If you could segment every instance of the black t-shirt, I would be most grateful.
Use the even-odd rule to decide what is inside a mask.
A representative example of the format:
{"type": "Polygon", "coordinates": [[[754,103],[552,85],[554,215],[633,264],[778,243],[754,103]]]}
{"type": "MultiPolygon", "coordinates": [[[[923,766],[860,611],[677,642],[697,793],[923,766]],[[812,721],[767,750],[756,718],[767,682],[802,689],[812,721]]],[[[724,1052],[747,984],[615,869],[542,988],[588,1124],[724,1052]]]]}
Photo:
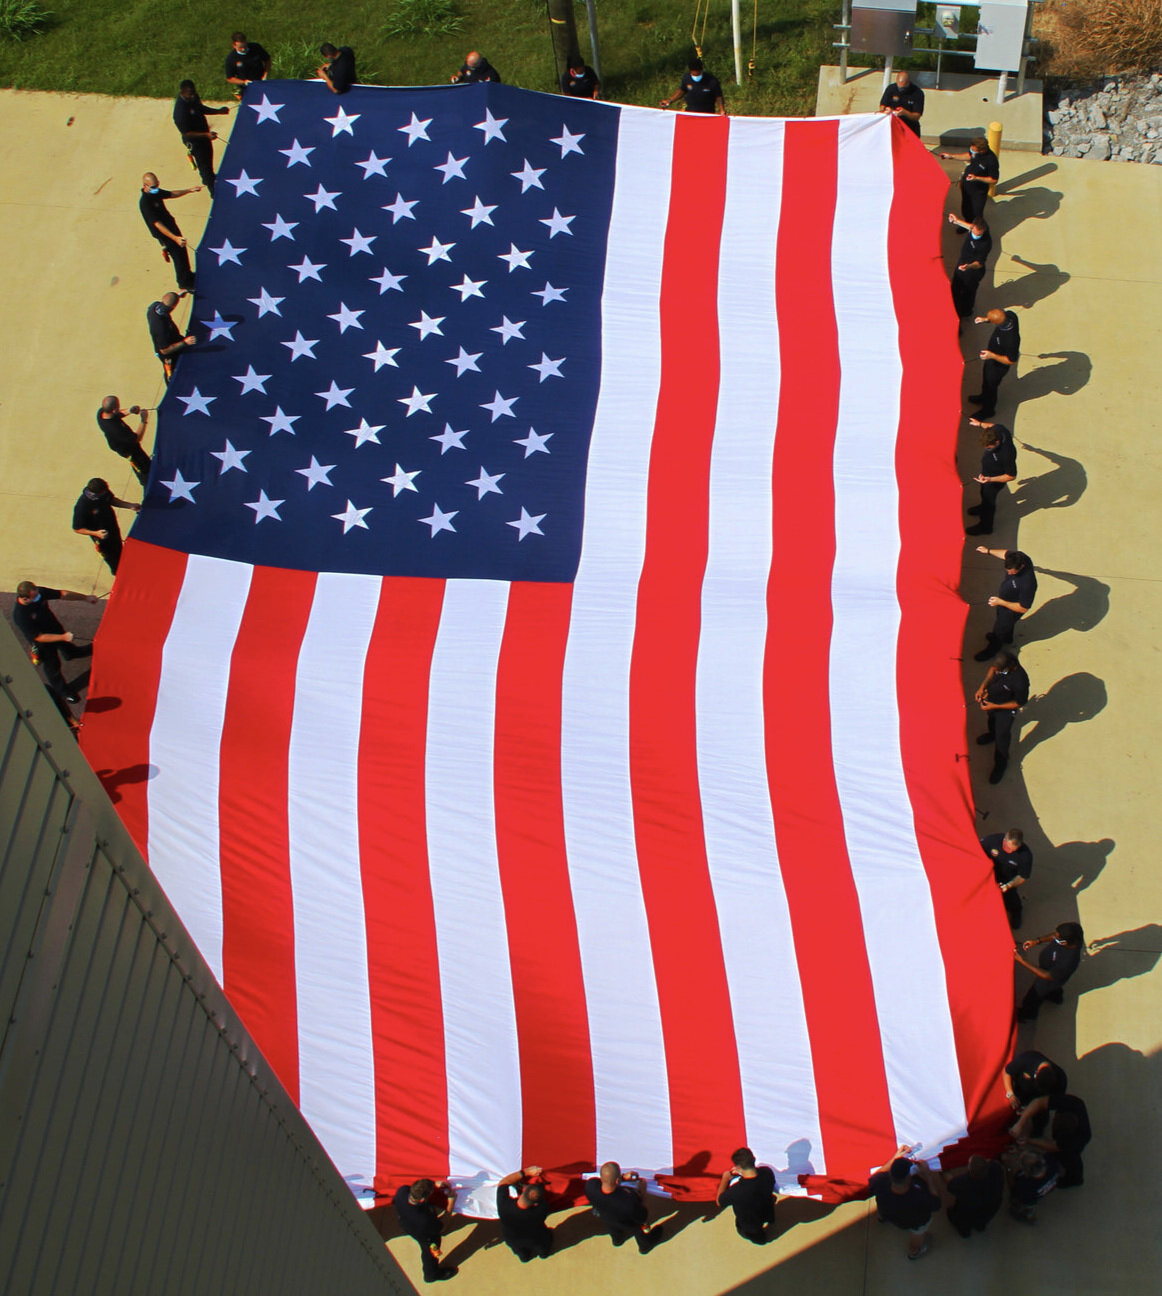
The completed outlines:
{"type": "Polygon", "coordinates": [[[934,1210],[939,1209],[940,1203],[921,1180],[914,1176],[909,1179],[907,1189],[904,1193],[893,1192],[889,1172],[882,1171],[871,1177],[870,1188],[875,1198],[879,1214],[892,1223],[903,1228],[919,1228],[929,1220],[934,1210]]]}
{"type": "Polygon", "coordinates": [[[986,700],[995,704],[1017,702],[1018,706],[1024,706],[1028,700],[1030,687],[1027,674],[1019,664],[1015,664],[1003,671],[998,670],[991,678],[986,688],[986,700]]]}
{"type": "Polygon", "coordinates": [[[180,236],[180,229],[165,205],[165,200],[173,196],[172,192],[164,189],[159,189],[155,195],[142,191],[139,203],[141,214],[150,233],[164,245],[171,241],[154,226],[158,220],[174,233],[180,236]]]}
{"type": "Polygon", "coordinates": [[[1010,1078],[1014,1094],[1023,1107],[1045,1092],[1044,1086],[1047,1082],[1043,1078],[1039,1085],[1037,1078],[1037,1069],[1046,1063],[1052,1070],[1044,1074],[1052,1074],[1052,1087],[1057,1092],[1063,1092],[1067,1086],[1067,1077],[1065,1071],[1041,1053],[1032,1049],[1018,1054],[1004,1069],[1010,1078]]]}
{"type": "Polygon", "coordinates": [[[978,238],[969,230],[963,241],[957,265],[968,265],[974,262],[980,262],[980,270],[973,273],[982,273],[992,248],[991,232],[986,228],[983,234],[978,238]]]}
{"type": "Polygon", "coordinates": [[[1031,876],[1033,856],[1029,847],[1023,843],[1015,852],[1006,852],[1004,848],[1005,833],[994,833],[981,839],[981,847],[993,861],[994,880],[999,884],[1011,882],[1016,877],[1027,879],[1031,876]]]}
{"type": "Polygon", "coordinates": [[[722,87],[717,78],[710,73],[703,73],[700,81],[695,82],[688,72],[681,80],[681,91],[685,96],[686,110],[694,112],[713,113],[716,109],[716,103],[722,96],[722,87]]]}
{"type": "Polygon", "coordinates": [[[75,503],[72,524],[74,530],[105,530],[111,535],[120,536],[119,524],[111,500],[109,492],[96,499],[91,499],[83,492],[75,503]]]}
{"type": "MultiPolygon", "coordinates": [[[[880,106],[889,109],[902,108],[910,112],[924,113],[924,92],[918,85],[911,83],[903,89],[893,83],[884,91],[880,101],[880,106]]],[[[921,134],[919,121],[903,117],[901,121],[917,135],[921,134]]]]}
{"type": "Polygon", "coordinates": [[[1027,610],[1032,606],[1037,590],[1037,576],[1030,563],[1015,574],[1006,573],[999,587],[997,597],[1006,602],[1014,602],[1027,610]]]}
{"type": "Polygon", "coordinates": [[[475,68],[470,67],[467,63],[463,64],[456,76],[455,82],[459,84],[473,84],[483,82],[502,83],[502,78],[495,68],[483,56],[475,68]]]}
{"type": "Polygon", "coordinates": [[[103,418],[100,409],[97,414],[97,421],[111,450],[123,457],[131,455],[139,443],[137,438],[121,416],[115,413],[110,418],[103,418]]]}
{"type": "Polygon", "coordinates": [[[758,1166],[755,1177],[739,1177],[726,1189],[721,1198],[722,1204],[732,1206],[738,1227],[748,1231],[757,1231],[774,1220],[775,1210],[774,1192],[776,1187],[774,1174],[770,1166],[758,1166]]]}
{"type": "Polygon", "coordinates": [[[336,93],[346,93],[356,81],[355,55],[350,47],[344,46],[339,48],[337,54],[328,66],[329,78],[332,86],[336,93]]]}
{"type": "MultiPolygon", "coordinates": [[[[14,625],[29,642],[33,642],[39,634],[62,634],[65,630],[49,606],[50,601],[61,598],[62,590],[38,586],[39,598],[36,602],[26,605],[18,601],[14,603],[12,615],[14,625]]],[[[55,649],[55,644],[46,646],[55,649]]]]}
{"type": "Polygon", "coordinates": [[[441,1226],[439,1218],[433,1206],[428,1203],[414,1204],[410,1201],[410,1188],[406,1185],[399,1188],[393,1198],[392,1203],[404,1232],[422,1245],[427,1246],[438,1244],[441,1237],[441,1226]]]}
{"type": "Polygon", "coordinates": [[[1020,356],[1020,334],[1018,318],[1014,312],[1005,310],[1005,323],[994,328],[985,349],[1005,357],[1015,362],[1020,356]]]}
{"type": "Polygon", "coordinates": [[[611,1193],[603,1193],[600,1179],[590,1179],[584,1185],[585,1195],[597,1215],[608,1224],[626,1230],[636,1228],[647,1220],[647,1211],[644,1203],[636,1190],[624,1184],[620,1185],[611,1193]]]}
{"type": "Polygon", "coordinates": [[[545,1222],[550,1209],[546,1197],[540,1203],[523,1208],[519,1206],[517,1198],[513,1196],[508,1186],[497,1186],[497,1209],[505,1242],[515,1246],[540,1245],[549,1231],[545,1222]]]}
{"type": "Polygon", "coordinates": [[[1077,1129],[1070,1133],[1058,1132],[1058,1121],[1054,1119],[1049,1135],[1061,1153],[1080,1153],[1090,1141],[1092,1135],[1086,1105],[1079,1097],[1065,1093],[1056,1093],[1049,1097],[1048,1109],[1057,1116],[1069,1114],[1077,1117],[1078,1123],[1077,1129]]]}
{"type": "MultiPolygon", "coordinates": [[[[973,175],[985,176],[994,181],[999,178],[999,164],[997,156],[987,147],[983,152],[970,152],[970,157],[965,169],[964,176],[973,175]]],[[[968,184],[975,188],[979,185],[982,189],[987,189],[983,182],[969,181],[968,184]]],[[[962,184],[966,182],[962,178],[962,184]]]]}
{"type": "Polygon", "coordinates": [[[1000,437],[999,444],[982,451],[981,474],[986,477],[1001,476],[1016,476],[1017,467],[1016,450],[1011,431],[1002,425],[996,424],[993,428],[994,434],[1000,437]]]}
{"type": "Polygon", "coordinates": [[[270,57],[263,47],[255,42],[248,42],[245,52],[240,53],[232,48],[225,59],[224,74],[228,81],[232,78],[250,81],[263,79],[265,75],[265,68],[270,57]]]}
{"type": "Polygon", "coordinates": [[[1082,945],[1068,946],[1060,944],[1055,938],[1042,947],[1038,960],[1039,968],[1049,973],[1054,982],[1059,986],[1064,985],[1076,970],[1080,962],[1082,945]]]}
{"type": "Polygon", "coordinates": [[[1005,1184],[1005,1173],[999,1162],[989,1160],[987,1174],[981,1179],[975,1179],[966,1170],[950,1180],[947,1185],[948,1192],[956,1199],[957,1213],[984,1224],[994,1215],[1002,1203],[1005,1184]]]}
{"type": "Polygon", "coordinates": [[[147,321],[155,352],[160,353],[162,349],[182,341],[182,336],[172,318],[171,312],[159,301],[155,301],[147,308],[147,321]]]}
{"type": "Polygon", "coordinates": [[[199,98],[187,99],[179,95],[175,101],[173,112],[174,124],[184,137],[191,133],[206,133],[210,131],[206,115],[223,115],[228,109],[207,108],[199,98]]]}
{"type": "Polygon", "coordinates": [[[592,98],[599,83],[595,71],[586,64],[579,76],[568,70],[561,77],[561,88],[563,93],[569,96],[576,97],[592,98]]]}

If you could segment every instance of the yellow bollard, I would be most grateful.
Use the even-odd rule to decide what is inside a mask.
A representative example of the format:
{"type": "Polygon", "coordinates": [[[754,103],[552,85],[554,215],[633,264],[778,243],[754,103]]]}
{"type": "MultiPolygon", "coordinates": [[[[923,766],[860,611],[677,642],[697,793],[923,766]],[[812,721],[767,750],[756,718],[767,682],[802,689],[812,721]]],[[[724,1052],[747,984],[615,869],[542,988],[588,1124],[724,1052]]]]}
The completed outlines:
{"type": "MultiPolygon", "coordinates": [[[[992,121],[989,125],[987,131],[987,142],[990,149],[993,153],[999,156],[1003,132],[1002,122],[992,121]]],[[[989,188],[989,198],[995,197],[996,184],[992,183],[989,188]]]]}

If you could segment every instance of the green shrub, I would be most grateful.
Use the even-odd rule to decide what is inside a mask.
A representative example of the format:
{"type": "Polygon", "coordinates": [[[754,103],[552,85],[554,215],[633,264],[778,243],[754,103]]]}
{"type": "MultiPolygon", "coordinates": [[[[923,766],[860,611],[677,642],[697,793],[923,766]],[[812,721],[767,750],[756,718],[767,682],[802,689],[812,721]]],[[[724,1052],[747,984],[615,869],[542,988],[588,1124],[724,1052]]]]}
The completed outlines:
{"type": "Polygon", "coordinates": [[[323,61],[319,49],[318,43],[304,40],[276,42],[271,49],[271,70],[269,75],[273,79],[306,79],[314,77],[323,61]]]}
{"type": "Polygon", "coordinates": [[[463,19],[458,13],[454,0],[394,0],[393,11],[383,28],[385,34],[392,37],[401,37],[417,35],[438,36],[453,34],[462,28],[463,19]]]}
{"type": "Polygon", "coordinates": [[[53,14],[35,0],[0,0],[0,36],[13,41],[22,41],[43,31],[52,22],[53,14]]]}

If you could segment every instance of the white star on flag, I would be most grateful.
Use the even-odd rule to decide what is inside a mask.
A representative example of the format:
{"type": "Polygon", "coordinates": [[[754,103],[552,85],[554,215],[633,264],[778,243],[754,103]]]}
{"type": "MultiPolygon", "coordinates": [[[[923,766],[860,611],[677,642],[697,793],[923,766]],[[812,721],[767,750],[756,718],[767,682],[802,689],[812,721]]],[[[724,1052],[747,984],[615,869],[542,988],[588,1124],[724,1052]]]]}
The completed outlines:
{"type": "Polygon", "coordinates": [[[369,281],[379,285],[379,294],[381,295],[390,290],[403,291],[401,284],[408,275],[395,275],[385,267],[379,276],[370,277],[369,281]]]}
{"type": "Polygon", "coordinates": [[[358,427],[344,430],[344,434],[355,437],[355,449],[369,442],[380,444],[378,435],[387,425],[370,425],[365,418],[361,418],[358,427]]]}
{"type": "Polygon", "coordinates": [[[548,515],[542,514],[534,517],[528,514],[527,510],[522,506],[520,516],[517,520],[510,521],[506,524],[518,529],[518,542],[523,540],[529,534],[544,536],[538,524],[548,515]]]}
{"type": "Polygon", "coordinates": [[[386,348],[381,341],[377,341],[375,349],[372,353],[364,353],[362,357],[374,362],[374,372],[378,372],[383,365],[399,366],[394,358],[401,348],[386,348]]]}
{"type": "Polygon", "coordinates": [[[433,513],[429,517],[418,519],[420,523],[430,525],[432,538],[441,531],[445,530],[455,533],[455,528],[452,524],[452,520],[457,514],[459,510],[454,510],[450,512],[443,512],[437,504],[433,504],[433,513]]]}
{"type": "Polygon", "coordinates": [[[486,493],[503,493],[497,484],[506,474],[502,472],[494,475],[488,474],[485,468],[481,466],[478,477],[464,484],[476,488],[478,493],[478,500],[482,499],[486,493]]]}
{"type": "Polygon", "coordinates": [[[239,176],[233,179],[228,179],[224,182],[235,187],[235,198],[248,194],[258,197],[257,186],[263,182],[262,178],[250,178],[245,170],[242,170],[239,176]]]}
{"type": "Polygon", "coordinates": [[[244,473],[248,471],[244,464],[244,459],[252,452],[248,450],[240,450],[235,448],[230,440],[226,439],[223,451],[210,452],[213,457],[218,458],[220,462],[219,475],[223,475],[231,469],[238,469],[244,473]]]}
{"type": "Polygon", "coordinates": [[[163,481],[161,484],[169,489],[171,503],[179,499],[185,499],[194,504],[193,490],[201,483],[197,481],[186,481],[179,470],[175,470],[174,478],[169,481],[163,481]]]}
{"type": "Polygon", "coordinates": [[[514,339],[524,340],[522,330],[526,321],[522,321],[514,323],[504,316],[501,325],[489,329],[501,335],[502,345],[507,345],[508,341],[514,339]]]}
{"type": "Polygon", "coordinates": [[[471,229],[475,229],[479,224],[484,223],[494,227],[494,223],[491,218],[491,213],[496,210],[497,205],[484,205],[477,195],[473,207],[466,209],[462,209],[461,213],[469,217],[471,221],[471,229]]]}
{"type": "Polygon", "coordinates": [[[272,437],[278,433],[284,431],[294,436],[295,432],[293,425],[301,416],[285,414],[280,407],[276,405],[276,412],[270,416],[262,416],[261,421],[265,421],[270,425],[268,435],[272,437]]]}
{"type": "Polygon", "coordinates": [[[388,157],[381,158],[372,150],[367,159],[354,163],[364,171],[363,179],[366,180],[375,175],[386,177],[385,168],[392,158],[388,157]]]}
{"type": "Polygon", "coordinates": [[[367,524],[364,520],[366,514],[373,510],[371,506],[361,509],[357,508],[348,498],[345,511],[330,516],[343,523],[343,534],[345,535],[353,528],[369,529],[367,524]]]}
{"type": "Polygon", "coordinates": [[[294,242],[293,230],[299,223],[286,221],[276,212],[274,221],[270,223],[262,222],[263,227],[271,231],[271,242],[281,238],[286,238],[294,242]]]}
{"type": "Polygon", "coordinates": [[[358,253],[371,253],[371,245],[378,236],[374,235],[364,237],[357,228],[353,228],[353,234],[348,238],[338,240],[350,247],[350,256],[354,256],[358,253]]]}
{"type": "Polygon", "coordinates": [[[526,366],[538,372],[540,376],[539,380],[542,384],[548,377],[563,377],[560,371],[560,366],[564,361],[565,357],[554,360],[549,358],[543,351],[540,362],[526,366]]]}
{"type": "Polygon", "coordinates": [[[346,332],[351,327],[362,329],[363,325],[358,321],[364,310],[352,310],[341,302],[339,311],[334,314],[330,314],[326,317],[333,320],[339,325],[341,334],[346,332]]]}
{"type": "Polygon", "coordinates": [[[432,265],[439,260],[451,261],[448,252],[457,245],[453,242],[443,245],[434,235],[431,242],[427,247],[416,249],[428,256],[428,266],[432,265]]]}
{"type": "Polygon", "coordinates": [[[486,145],[494,139],[498,139],[504,142],[508,142],[502,128],[506,125],[509,119],[500,119],[494,118],[490,110],[486,109],[486,117],[483,122],[475,124],[474,128],[482,131],[484,135],[484,144],[486,145]]]}
{"type": "Polygon", "coordinates": [[[239,395],[244,395],[255,390],[265,394],[265,383],[271,378],[271,374],[261,375],[256,372],[251,364],[244,375],[234,375],[233,379],[241,384],[241,389],[239,395]]]}
{"type": "Polygon", "coordinates": [[[482,288],[487,280],[471,281],[465,273],[462,282],[458,285],[449,285],[450,289],[461,293],[461,302],[465,302],[469,296],[483,297],[482,288]]]}
{"type": "Polygon", "coordinates": [[[245,506],[255,511],[255,525],[268,517],[277,521],[282,521],[278,509],[285,501],[281,499],[277,500],[269,499],[264,490],[260,489],[260,495],[257,501],[245,503],[245,506]]]}
{"type": "Polygon", "coordinates": [[[209,404],[218,398],[214,396],[203,396],[196,385],[188,396],[178,396],[177,399],[187,405],[183,415],[188,415],[192,413],[201,413],[210,417],[209,404]]]}
{"type": "Polygon", "coordinates": [[[215,310],[213,319],[203,322],[209,330],[209,340],[212,341],[221,336],[225,336],[228,340],[233,341],[232,334],[232,329],[237,326],[237,322],[228,322],[222,317],[219,311],[215,310]]]}
{"type": "Polygon", "coordinates": [[[258,319],[262,318],[270,312],[281,317],[281,311],[277,308],[286,299],[282,297],[275,297],[267,293],[264,287],[260,287],[260,298],[251,298],[247,300],[258,308],[258,319]]]}
{"type": "Polygon", "coordinates": [[[302,147],[296,137],[289,149],[280,149],[279,152],[288,158],[287,167],[288,169],[297,164],[301,164],[311,167],[309,156],[315,150],[315,146],[302,147]]]}
{"type": "Polygon", "coordinates": [[[310,340],[303,338],[301,331],[296,330],[295,338],[291,341],[285,341],[280,344],[291,350],[291,363],[304,356],[316,360],[313,349],[318,343],[318,339],[310,340]]]}
{"type": "Polygon", "coordinates": [[[325,268],[326,263],[313,264],[305,254],[303,260],[295,265],[289,265],[288,269],[295,271],[299,277],[300,285],[307,279],[311,279],[322,282],[320,271],[325,268]]]}
{"type": "Polygon", "coordinates": [[[450,449],[465,449],[462,441],[468,430],[454,431],[450,424],[446,423],[443,432],[428,438],[441,444],[441,457],[450,449]]]}
{"type": "Polygon", "coordinates": [[[562,124],[562,135],[550,139],[551,143],[556,144],[560,147],[562,160],[567,154],[575,152],[580,155],[584,155],[584,151],[580,146],[580,141],[585,137],[585,133],[575,134],[571,133],[567,126],[562,124]]]}
{"type": "Polygon", "coordinates": [[[510,173],[512,177],[521,181],[522,186],[521,193],[525,193],[532,186],[543,190],[544,186],[540,179],[547,168],[533,168],[526,157],[521,171],[510,173]]]}
{"type": "Polygon", "coordinates": [[[547,281],[543,290],[534,290],[530,295],[541,297],[543,305],[547,305],[551,302],[559,301],[563,302],[565,299],[564,294],[569,290],[566,288],[556,288],[547,281]]]}
{"type": "Polygon", "coordinates": [[[497,254],[499,259],[508,262],[509,274],[519,268],[531,269],[528,263],[528,259],[533,254],[533,250],[519,251],[514,243],[510,243],[509,253],[503,254],[497,254]]]}
{"type": "Polygon", "coordinates": [[[417,412],[424,412],[431,413],[430,402],[438,393],[422,394],[418,387],[413,385],[412,394],[408,397],[398,399],[398,403],[404,404],[409,408],[406,417],[410,417],[417,412]]]}
{"type": "Polygon", "coordinates": [[[575,215],[563,216],[555,206],[551,218],[543,218],[538,222],[547,226],[550,232],[550,239],[561,233],[572,236],[572,232],[569,227],[572,221],[576,219],[575,215]]]}
{"type": "Polygon", "coordinates": [[[426,129],[433,119],[427,119],[421,122],[413,111],[408,125],[396,129],[408,136],[408,145],[409,149],[417,140],[430,140],[426,129]]]}
{"type": "Polygon", "coordinates": [[[265,93],[260,103],[247,105],[250,109],[256,112],[256,125],[265,121],[272,121],[279,122],[278,112],[285,106],[281,104],[273,104],[265,93]]]}
{"type": "Polygon", "coordinates": [[[530,427],[528,434],[524,439],[514,439],[515,444],[522,445],[525,449],[524,459],[534,453],[550,453],[547,447],[547,442],[554,434],[537,434],[534,429],[530,427]]]}
{"type": "Polygon", "coordinates": [[[315,485],[321,484],[331,486],[329,474],[337,465],[320,465],[314,455],[312,455],[310,464],[307,468],[295,470],[297,474],[302,475],[306,478],[308,494],[315,485]]]}
{"type": "Polygon", "coordinates": [[[392,212],[394,226],[400,219],[416,219],[411,209],[418,204],[419,200],[404,200],[399,192],[392,204],[383,206],[381,210],[392,212]]]}
{"type": "Polygon", "coordinates": [[[498,418],[506,416],[515,417],[512,410],[512,406],[520,397],[505,398],[496,390],[493,400],[487,403],[482,403],[480,407],[491,411],[491,422],[495,422],[498,418]]]}
{"type": "Polygon", "coordinates": [[[339,191],[330,192],[325,190],[322,184],[319,184],[315,193],[303,195],[305,199],[312,201],[315,205],[315,214],[319,213],[324,207],[337,210],[334,199],[341,195],[339,191]]]}
{"type": "Polygon", "coordinates": [[[483,353],[469,353],[461,346],[457,357],[450,358],[444,362],[456,366],[456,377],[461,377],[465,371],[481,372],[477,363],[483,353]]]}
{"type": "Polygon", "coordinates": [[[421,470],[408,471],[403,469],[397,461],[394,473],[391,477],[383,477],[381,481],[392,486],[393,490],[393,498],[398,497],[401,491],[407,490],[418,493],[418,489],[414,484],[414,478],[419,474],[421,470]]]}
{"type": "Polygon", "coordinates": [[[234,248],[228,239],[224,239],[223,243],[220,247],[207,249],[218,256],[218,266],[231,262],[241,265],[241,254],[247,251],[246,247],[234,248]]]}
{"type": "Polygon", "coordinates": [[[353,137],[353,123],[360,119],[361,114],[347,114],[341,105],[333,116],[322,119],[332,126],[332,139],[336,138],[339,134],[344,133],[353,137]]]}
{"type": "Polygon", "coordinates": [[[411,323],[407,326],[417,329],[419,336],[419,340],[423,340],[431,334],[442,335],[442,331],[439,326],[443,321],[445,317],[431,317],[421,310],[421,320],[411,323]]]}
{"type": "Polygon", "coordinates": [[[456,159],[449,150],[445,163],[436,165],[433,169],[443,173],[443,179],[442,184],[446,184],[452,179],[457,178],[466,179],[463,168],[468,159],[467,157],[456,159]]]}
{"type": "Polygon", "coordinates": [[[326,401],[326,412],[337,406],[351,407],[347,398],[355,389],[341,389],[333,379],[329,388],[326,392],[314,393],[320,398],[326,401]]]}

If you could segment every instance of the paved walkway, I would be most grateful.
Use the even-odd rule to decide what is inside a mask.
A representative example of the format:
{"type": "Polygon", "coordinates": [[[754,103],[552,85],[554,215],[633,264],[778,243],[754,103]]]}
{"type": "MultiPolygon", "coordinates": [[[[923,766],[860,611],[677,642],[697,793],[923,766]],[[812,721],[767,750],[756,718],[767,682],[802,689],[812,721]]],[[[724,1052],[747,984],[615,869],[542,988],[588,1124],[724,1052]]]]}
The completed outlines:
{"type": "MultiPolygon", "coordinates": [[[[1155,1290],[1162,1253],[1156,1170],[1162,1159],[1158,1094],[1162,1092],[1162,873],[1154,861],[1162,586],[1154,569],[1162,469],[1158,422],[1162,247],[1154,229],[1162,195],[1162,169],[1005,153],[992,225],[1002,250],[978,304],[1013,306],[1021,316],[1025,352],[1018,375],[1006,378],[998,417],[1011,421],[1020,444],[1020,483],[1001,507],[996,545],[1019,542],[1042,571],[1039,604],[1021,631],[1035,696],[1024,714],[1018,775],[990,789],[972,747],[982,831],[1022,824],[1038,856],[1023,933],[1036,934],[1079,915],[1094,953],[1075,978],[1065,1007],[1045,1010],[1036,1044],[1067,1067],[1073,1089],[1088,1101],[1095,1130],[1085,1188],[1050,1198],[1033,1230],[1000,1217],[985,1236],[963,1241],[941,1223],[930,1255],[917,1266],[905,1261],[903,1235],[877,1225],[864,1202],[829,1211],[806,1201],[781,1206],[782,1235],[761,1252],[736,1238],[729,1219],[681,1215],[678,1235],[646,1258],[589,1235],[585,1218],[564,1224],[561,1255],[523,1268],[502,1247],[488,1246],[496,1226],[465,1224],[448,1241],[453,1260],[475,1250],[459,1282],[478,1296],[550,1290],[558,1296],[626,1286],[674,1296],[799,1290],[836,1296],[1017,1292],[1093,1296],[1155,1290]]],[[[0,412],[0,486],[3,508],[0,590],[25,576],[86,591],[108,589],[102,565],[70,528],[71,504],[89,475],[105,475],[119,494],[136,497],[129,468],[106,450],[92,419],[100,396],[114,390],[128,402],[155,404],[162,384],[145,335],[144,307],[173,284],[136,214],[139,175],[150,167],[175,188],[193,182],[165,103],[1,92],[0,164],[6,177],[24,177],[0,198],[0,235],[9,249],[8,308],[0,325],[6,382],[0,412]]],[[[964,572],[972,650],[989,620],[984,604],[998,573],[969,549],[964,572]]],[[[194,195],[174,207],[193,243],[207,202],[194,195]]],[[[390,1244],[418,1284],[415,1247],[405,1239],[390,1244]]],[[[961,439],[964,475],[973,470],[974,447],[968,434],[961,439]]],[[[982,673],[969,659],[966,684],[982,673]]]]}

